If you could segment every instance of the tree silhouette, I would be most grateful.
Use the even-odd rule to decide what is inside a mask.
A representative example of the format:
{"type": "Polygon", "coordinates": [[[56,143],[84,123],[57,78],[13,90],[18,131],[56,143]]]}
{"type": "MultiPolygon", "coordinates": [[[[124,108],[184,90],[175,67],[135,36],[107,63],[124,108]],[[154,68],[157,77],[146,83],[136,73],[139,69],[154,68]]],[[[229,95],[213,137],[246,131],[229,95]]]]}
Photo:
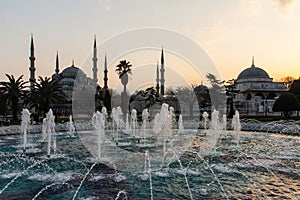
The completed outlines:
{"type": "Polygon", "coordinates": [[[50,105],[57,104],[61,104],[65,102],[66,97],[59,84],[59,79],[53,79],[51,80],[50,78],[46,77],[45,78],[39,77],[37,82],[34,83],[34,88],[32,92],[30,94],[30,100],[32,104],[32,107],[34,107],[38,109],[39,113],[41,113],[45,114],[49,111],[50,105]]]}
{"type": "Polygon", "coordinates": [[[300,109],[300,103],[295,94],[288,92],[286,92],[281,95],[280,96],[275,102],[273,106],[273,111],[278,112],[278,111],[283,112],[285,119],[287,119],[289,118],[292,111],[299,111],[300,109]]]}
{"type": "Polygon", "coordinates": [[[22,99],[24,100],[26,97],[26,90],[27,86],[25,85],[29,82],[23,80],[23,75],[16,79],[14,79],[16,78],[12,75],[5,74],[8,79],[8,81],[4,81],[0,82],[0,89],[2,96],[1,95],[2,101],[2,102],[6,102],[7,104],[11,105],[11,109],[13,114],[13,120],[17,120],[17,115],[20,109],[20,108],[18,105],[19,101],[22,99]]]}
{"type": "Polygon", "coordinates": [[[294,80],[290,87],[289,91],[280,95],[280,96],[275,102],[273,106],[273,111],[279,111],[283,112],[284,116],[286,119],[289,118],[292,111],[299,111],[300,109],[300,80],[294,80]]]}
{"type": "Polygon", "coordinates": [[[132,66],[129,61],[128,63],[126,60],[122,60],[116,67],[116,68],[115,72],[116,71],[119,77],[120,80],[121,78],[121,82],[124,86],[124,91],[126,94],[126,86],[128,82],[128,74],[131,74],[131,68],[132,66]]]}
{"type": "Polygon", "coordinates": [[[130,110],[134,109],[137,110],[139,116],[140,113],[141,114],[144,109],[148,108],[148,109],[156,103],[156,100],[157,92],[154,87],[150,87],[145,90],[140,90],[131,95],[129,100],[130,110]]]}
{"type": "Polygon", "coordinates": [[[294,80],[290,87],[289,92],[290,92],[296,95],[296,96],[300,96],[300,80],[294,80]]]}
{"type": "Polygon", "coordinates": [[[209,73],[206,75],[206,79],[210,82],[211,86],[209,89],[210,96],[211,100],[211,104],[216,110],[223,111],[222,109],[224,108],[225,102],[224,84],[224,81],[219,80],[215,75],[209,73]]]}
{"type": "Polygon", "coordinates": [[[292,84],[295,79],[294,77],[290,76],[285,76],[287,77],[283,77],[279,79],[279,81],[284,83],[285,87],[286,86],[289,90],[292,84]]]}
{"type": "Polygon", "coordinates": [[[131,68],[132,66],[129,61],[128,63],[126,60],[123,60],[116,66],[116,70],[115,70],[119,76],[120,80],[121,79],[123,75],[127,74],[131,74],[131,68]]]}
{"type": "Polygon", "coordinates": [[[126,60],[122,60],[116,67],[116,70],[115,70],[121,80],[122,85],[124,86],[124,90],[121,95],[121,106],[123,113],[127,112],[128,95],[126,90],[126,86],[128,82],[128,74],[131,74],[131,68],[132,66],[129,61],[128,63],[126,60]]]}
{"type": "Polygon", "coordinates": [[[102,88],[98,85],[96,88],[96,92],[95,97],[96,104],[95,106],[96,110],[100,111],[103,107],[106,107],[108,113],[112,112],[111,111],[111,95],[109,90],[107,89],[102,88]]]}

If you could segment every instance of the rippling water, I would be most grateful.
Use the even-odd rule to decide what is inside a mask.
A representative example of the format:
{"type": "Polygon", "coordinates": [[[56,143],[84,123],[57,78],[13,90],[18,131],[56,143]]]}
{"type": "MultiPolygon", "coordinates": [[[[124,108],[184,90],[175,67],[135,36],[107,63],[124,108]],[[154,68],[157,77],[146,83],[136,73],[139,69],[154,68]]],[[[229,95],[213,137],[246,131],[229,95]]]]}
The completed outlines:
{"type": "MultiPolygon", "coordinates": [[[[230,132],[227,137],[221,137],[217,144],[218,156],[199,154],[203,138],[192,132],[187,134],[193,134],[193,140],[187,147],[186,153],[179,156],[183,169],[176,160],[164,167],[151,169],[153,199],[191,199],[185,179],[185,174],[194,199],[300,199],[300,141],[299,137],[286,136],[275,134],[252,132],[243,132],[241,136],[240,148],[236,148],[230,132]]],[[[0,136],[0,199],[72,199],[78,189],[77,199],[150,199],[150,176],[143,170],[130,170],[114,169],[101,163],[93,165],[95,161],[83,145],[78,137],[72,138],[66,134],[60,133],[57,140],[58,153],[50,158],[46,158],[46,144],[39,141],[41,134],[30,134],[28,140],[32,144],[24,154],[19,144],[21,140],[19,135],[7,136],[0,136]]]]}

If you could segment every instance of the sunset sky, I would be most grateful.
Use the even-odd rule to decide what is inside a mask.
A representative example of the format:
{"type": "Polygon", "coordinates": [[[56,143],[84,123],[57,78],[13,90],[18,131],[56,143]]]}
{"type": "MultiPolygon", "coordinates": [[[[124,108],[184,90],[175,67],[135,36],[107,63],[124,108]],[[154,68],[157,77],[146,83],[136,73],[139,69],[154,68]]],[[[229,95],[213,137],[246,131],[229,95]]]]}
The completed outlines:
{"type": "MultiPolygon", "coordinates": [[[[73,59],[78,67],[92,64],[86,64],[92,51],[93,39],[95,34],[99,45],[117,35],[131,30],[147,27],[152,27],[170,30],[180,33],[195,42],[204,50],[216,67],[222,80],[228,80],[237,77],[242,70],[251,65],[252,56],[255,56],[255,64],[266,71],[275,79],[290,75],[298,78],[300,74],[300,1],[292,0],[212,0],[208,1],[200,0],[191,0],[187,1],[181,0],[95,0],[29,0],[25,1],[15,0],[6,1],[0,0],[0,63],[1,69],[0,80],[5,80],[5,73],[19,75],[24,74],[24,78],[28,80],[30,34],[33,33],[35,46],[36,66],[36,76],[49,76],[54,72],[56,51],[59,52],[61,69],[71,65],[73,59]]],[[[129,60],[134,65],[138,63],[145,67],[149,65],[154,72],[155,64],[160,58],[159,50],[153,53],[144,50],[154,57],[144,59],[154,60],[149,63],[140,63],[144,55],[131,54],[123,57],[129,60]]],[[[172,66],[179,62],[182,67],[189,64],[171,55],[171,49],[163,44],[159,44],[158,49],[163,45],[166,50],[165,62],[172,66]]],[[[201,77],[189,77],[188,72],[185,78],[191,83],[196,82],[201,83],[201,77]]],[[[103,70],[104,58],[99,56],[99,71],[103,70]]],[[[86,68],[86,74],[91,75],[90,68],[86,68]]],[[[111,66],[118,62],[109,60],[111,66]]],[[[178,66],[173,69],[181,74],[178,66]]],[[[146,35],[145,38],[137,38],[137,40],[147,40],[146,35]]],[[[107,51],[98,49],[98,51],[107,51]]]]}

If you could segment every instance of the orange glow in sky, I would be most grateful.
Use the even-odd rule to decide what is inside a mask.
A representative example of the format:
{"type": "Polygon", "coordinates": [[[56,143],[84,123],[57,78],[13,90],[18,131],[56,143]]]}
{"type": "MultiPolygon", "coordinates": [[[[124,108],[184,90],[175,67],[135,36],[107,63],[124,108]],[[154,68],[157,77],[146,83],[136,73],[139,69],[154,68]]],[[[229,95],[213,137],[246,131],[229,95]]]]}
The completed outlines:
{"type": "MultiPolygon", "coordinates": [[[[223,81],[237,77],[240,72],[251,65],[252,56],[255,56],[255,65],[264,69],[272,78],[276,79],[286,76],[292,76],[298,78],[300,74],[300,29],[299,25],[300,17],[300,2],[295,0],[286,1],[282,0],[252,0],[204,1],[192,0],[187,2],[182,0],[178,1],[168,0],[162,1],[154,0],[150,1],[126,0],[122,1],[106,0],[80,0],[71,2],[67,0],[41,1],[13,1],[0,1],[0,63],[1,69],[0,80],[6,80],[5,73],[12,74],[16,76],[23,75],[27,81],[29,74],[29,52],[30,36],[32,32],[34,36],[36,63],[36,76],[50,76],[54,73],[56,52],[59,51],[60,65],[61,71],[75,60],[75,65],[85,67],[92,50],[94,34],[96,35],[98,44],[122,32],[143,27],[156,27],[176,31],[190,38],[203,48],[216,67],[223,81]]],[[[183,60],[171,54],[166,54],[166,64],[183,78],[169,77],[169,84],[184,82],[192,83],[204,81],[203,76],[196,73],[190,65],[183,60]]],[[[148,60],[141,62],[141,56],[137,53],[130,54],[125,57],[137,67],[136,71],[148,68],[154,72],[156,63],[161,58],[159,53],[148,52],[148,60]]],[[[104,57],[98,57],[99,77],[104,63],[104,57]]],[[[91,74],[92,61],[85,71],[90,76],[91,74]]],[[[110,73],[110,80],[117,78],[115,73],[110,73]]],[[[115,65],[117,61],[109,61],[111,65],[115,65]]],[[[150,79],[155,80],[155,74],[150,79]]],[[[147,36],[141,39],[147,40],[147,36]]],[[[167,76],[173,76],[170,72],[167,76]]]]}

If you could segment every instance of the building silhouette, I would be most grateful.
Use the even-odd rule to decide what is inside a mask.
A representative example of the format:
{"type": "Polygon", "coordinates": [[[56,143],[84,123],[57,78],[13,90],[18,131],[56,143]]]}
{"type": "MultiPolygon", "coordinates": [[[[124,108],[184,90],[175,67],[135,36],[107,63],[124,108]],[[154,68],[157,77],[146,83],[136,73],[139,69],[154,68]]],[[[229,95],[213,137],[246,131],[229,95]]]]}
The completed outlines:
{"type": "MultiPolygon", "coordinates": [[[[59,60],[59,56],[58,51],[56,55],[55,66],[54,74],[52,75],[52,79],[56,79],[65,95],[66,99],[64,103],[60,104],[55,104],[51,105],[52,108],[56,115],[70,115],[72,112],[72,106],[74,98],[74,92],[76,88],[83,88],[89,91],[89,94],[94,102],[93,108],[96,109],[101,109],[104,105],[110,109],[110,93],[108,87],[108,81],[107,74],[108,76],[107,63],[107,59],[105,55],[104,74],[104,86],[100,87],[98,84],[98,67],[97,48],[96,37],[94,37],[93,50],[92,65],[92,69],[93,77],[89,78],[79,67],[75,66],[74,59],[72,62],[71,66],[65,68],[60,72],[59,60]],[[99,104],[101,107],[99,108],[99,104]],[[103,102],[105,103],[98,103],[103,102]]],[[[31,36],[30,53],[30,58],[29,56],[30,64],[30,69],[29,67],[30,76],[29,80],[31,90],[34,86],[35,78],[35,64],[34,47],[33,36],[31,36]]]]}

